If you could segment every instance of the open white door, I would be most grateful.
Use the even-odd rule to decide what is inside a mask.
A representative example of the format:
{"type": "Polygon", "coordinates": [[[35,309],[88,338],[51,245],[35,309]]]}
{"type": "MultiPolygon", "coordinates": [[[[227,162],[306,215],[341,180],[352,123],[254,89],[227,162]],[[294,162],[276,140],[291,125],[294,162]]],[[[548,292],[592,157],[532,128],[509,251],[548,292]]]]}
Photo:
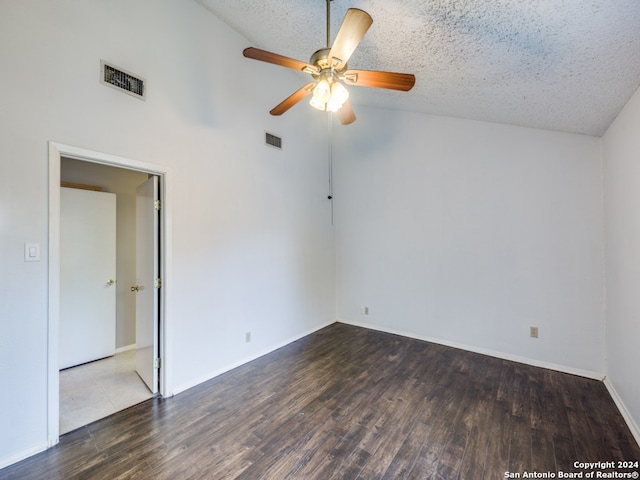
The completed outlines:
{"type": "Polygon", "coordinates": [[[158,176],[153,176],[136,188],[136,284],[131,288],[136,294],[136,371],[154,395],[158,390],[158,333],[159,285],[159,211],[157,207],[158,195],[158,176]]]}

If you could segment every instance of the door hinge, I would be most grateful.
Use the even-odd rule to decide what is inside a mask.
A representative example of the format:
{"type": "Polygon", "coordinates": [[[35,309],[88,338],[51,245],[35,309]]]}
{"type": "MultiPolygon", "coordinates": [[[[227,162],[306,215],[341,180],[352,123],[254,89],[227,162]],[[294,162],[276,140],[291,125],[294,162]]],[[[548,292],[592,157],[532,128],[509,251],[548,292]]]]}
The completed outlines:
{"type": "Polygon", "coordinates": [[[161,278],[156,278],[154,281],[154,287],[157,288],[161,288],[162,286],[162,282],[161,278]]]}
{"type": "Polygon", "coordinates": [[[154,203],[154,207],[157,211],[161,210],[161,204],[160,200],[155,200],[154,203]]]}
{"type": "Polygon", "coordinates": [[[161,358],[156,358],[154,361],[154,368],[157,369],[161,368],[161,358]]]}

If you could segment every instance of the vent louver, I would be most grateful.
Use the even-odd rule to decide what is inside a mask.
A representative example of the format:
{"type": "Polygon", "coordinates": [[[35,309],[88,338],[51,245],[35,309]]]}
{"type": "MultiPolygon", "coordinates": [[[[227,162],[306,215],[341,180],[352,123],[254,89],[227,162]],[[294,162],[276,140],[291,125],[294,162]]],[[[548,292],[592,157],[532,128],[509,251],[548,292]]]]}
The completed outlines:
{"type": "Polygon", "coordinates": [[[146,95],[145,80],[130,73],[120,68],[107,63],[105,61],[101,61],[101,83],[105,84],[140,99],[145,99],[146,95]]]}
{"type": "Polygon", "coordinates": [[[280,149],[282,149],[282,138],[268,132],[265,132],[265,140],[266,144],[274,147],[280,149]]]}

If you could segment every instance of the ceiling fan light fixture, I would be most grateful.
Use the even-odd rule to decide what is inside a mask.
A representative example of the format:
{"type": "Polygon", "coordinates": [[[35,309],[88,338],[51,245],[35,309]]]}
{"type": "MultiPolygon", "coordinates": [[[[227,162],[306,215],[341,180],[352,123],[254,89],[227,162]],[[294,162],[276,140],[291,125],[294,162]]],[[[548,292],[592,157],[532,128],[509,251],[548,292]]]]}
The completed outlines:
{"type": "Polygon", "coordinates": [[[330,98],[327,103],[327,110],[334,112],[338,111],[347,100],[349,97],[349,93],[347,89],[338,80],[332,84],[331,89],[331,94],[330,98]]]}
{"type": "Polygon", "coordinates": [[[326,107],[326,102],[323,102],[314,97],[313,96],[309,103],[311,106],[319,110],[324,111],[325,111],[326,107]]]}
{"type": "Polygon", "coordinates": [[[330,99],[332,91],[331,86],[326,78],[321,78],[317,83],[313,90],[313,94],[310,101],[310,105],[319,110],[325,110],[327,103],[330,99]]]}

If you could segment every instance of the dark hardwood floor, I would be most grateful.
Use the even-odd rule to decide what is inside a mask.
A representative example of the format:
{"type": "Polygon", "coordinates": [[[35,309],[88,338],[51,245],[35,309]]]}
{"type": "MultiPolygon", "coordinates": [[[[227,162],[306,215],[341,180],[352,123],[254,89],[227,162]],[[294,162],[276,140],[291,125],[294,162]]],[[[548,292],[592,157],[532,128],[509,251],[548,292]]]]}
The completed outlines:
{"type": "MultiPolygon", "coordinates": [[[[573,462],[640,461],[640,450],[602,382],[595,381],[402,337],[336,323],[275,352],[171,398],[150,400],[63,436],[58,446],[0,471],[1,479],[291,479],[352,480],[393,479],[502,479],[509,472],[592,472],[600,469],[576,469],[573,462]]],[[[623,473],[640,469],[616,469],[623,473]]]]}

